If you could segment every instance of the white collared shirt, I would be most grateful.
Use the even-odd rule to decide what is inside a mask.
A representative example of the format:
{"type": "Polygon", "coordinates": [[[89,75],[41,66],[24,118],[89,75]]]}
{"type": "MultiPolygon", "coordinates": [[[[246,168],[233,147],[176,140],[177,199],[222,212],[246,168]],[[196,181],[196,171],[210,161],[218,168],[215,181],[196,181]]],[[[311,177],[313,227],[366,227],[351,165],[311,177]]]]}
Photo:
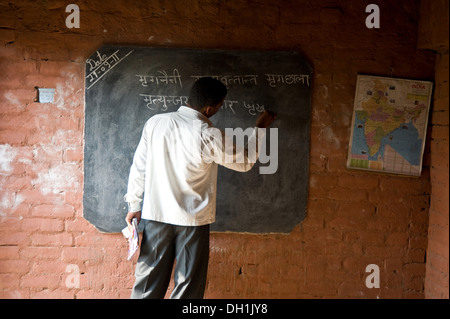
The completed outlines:
{"type": "Polygon", "coordinates": [[[141,218],[171,224],[185,226],[199,226],[213,223],[215,219],[217,182],[217,170],[218,164],[234,170],[244,172],[250,170],[258,158],[258,154],[264,134],[263,130],[254,128],[250,130],[248,142],[245,147],[237,147],[232,138],[225,136],[225,132],[213,127],[209,119],[199,112],[183,105],[177,112],[159,114],[152,117],[145,124],[140,142],[136,150],[130,170],[127,193],[124,198],[129,205],[129,212],[142,211],[141,218]]]}

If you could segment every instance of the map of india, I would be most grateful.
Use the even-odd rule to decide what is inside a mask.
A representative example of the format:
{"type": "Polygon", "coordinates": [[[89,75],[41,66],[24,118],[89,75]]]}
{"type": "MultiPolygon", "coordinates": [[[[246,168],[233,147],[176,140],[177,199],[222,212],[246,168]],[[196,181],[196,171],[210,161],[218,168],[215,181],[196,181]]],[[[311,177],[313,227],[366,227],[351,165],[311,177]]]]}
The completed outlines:
{"type": "Polygon", "coordinates": [[[432,86],[431,82],[398,79],[359,75],[356,89],[352,129],[347,167],[351,168],[378,171],[388,173],[401,174],[419,176],[421,172],[422,160],[426,134],[426,130],[432,86]]]}

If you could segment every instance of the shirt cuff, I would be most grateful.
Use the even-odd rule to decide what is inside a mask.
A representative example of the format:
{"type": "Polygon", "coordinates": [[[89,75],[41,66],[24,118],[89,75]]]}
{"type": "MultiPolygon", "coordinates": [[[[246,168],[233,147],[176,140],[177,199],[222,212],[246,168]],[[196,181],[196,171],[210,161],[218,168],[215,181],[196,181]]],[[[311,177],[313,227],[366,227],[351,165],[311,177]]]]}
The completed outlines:
{"type": "Polygon", "coordinates": [[[133,213],[136,212],[141,211],[141,203],[139,202],[130,202],[129,204],[128,202],[129,212],[133,213]]]}

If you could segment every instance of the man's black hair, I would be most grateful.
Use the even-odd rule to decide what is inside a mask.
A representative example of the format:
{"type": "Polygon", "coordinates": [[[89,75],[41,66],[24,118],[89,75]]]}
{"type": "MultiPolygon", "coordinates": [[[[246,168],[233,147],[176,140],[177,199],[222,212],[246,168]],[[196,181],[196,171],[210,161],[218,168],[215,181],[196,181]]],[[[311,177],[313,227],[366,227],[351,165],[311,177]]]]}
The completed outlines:
{"type": "Polygon", "coordinates": [[[214,106],[220,103],[224,98],[227,94],[227,89],[225,85],[221,82],[211,77],[204,77],[197,80],[193,85],[190,91],[188,100],[188,104],[195,109],[200,110],[207,106],[214,106]]]}

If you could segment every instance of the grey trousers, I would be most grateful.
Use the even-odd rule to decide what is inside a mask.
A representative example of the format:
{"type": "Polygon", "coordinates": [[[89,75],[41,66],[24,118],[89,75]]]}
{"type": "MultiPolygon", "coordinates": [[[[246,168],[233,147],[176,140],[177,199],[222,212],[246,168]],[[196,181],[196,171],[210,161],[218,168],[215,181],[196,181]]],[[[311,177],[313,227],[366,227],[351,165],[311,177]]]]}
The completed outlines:
{"type": "Polygon", "coordinates": [[[145,222],[139,257],[135,272],[135,283],[131,295],[131,299],[162,299],[165,295],[170,281],[174,260],[176,260],[174,275],[175,286],[170,298],[175,299],[185,298],[190,299],[202,299],[205,291],[209,254],[209,225],[201,226],[178,226],[147,220],[140,221],[145,222]]]}

